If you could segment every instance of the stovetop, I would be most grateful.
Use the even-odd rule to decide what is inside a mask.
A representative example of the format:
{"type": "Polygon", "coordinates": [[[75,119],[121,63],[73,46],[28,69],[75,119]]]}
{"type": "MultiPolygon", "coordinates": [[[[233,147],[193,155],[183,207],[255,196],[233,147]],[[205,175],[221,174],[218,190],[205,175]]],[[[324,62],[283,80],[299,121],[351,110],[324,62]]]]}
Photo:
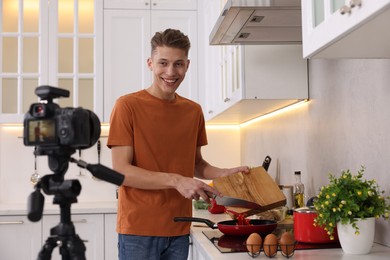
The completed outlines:
{"type": "MultiPolygon", "coordinates": [[[[202,232],[218,250],[222,253],[228,253],[247,252],[247,249],[244,243],[248,236],[233,236],[225,235],[218,230],[213,230],[211,231],[204,231],[202,232]]],[[[314,244],[297,242],[295,246],[295,250],[323,249],[342,248],[338,242],[334,243],[324,244],[314,244]]]]}

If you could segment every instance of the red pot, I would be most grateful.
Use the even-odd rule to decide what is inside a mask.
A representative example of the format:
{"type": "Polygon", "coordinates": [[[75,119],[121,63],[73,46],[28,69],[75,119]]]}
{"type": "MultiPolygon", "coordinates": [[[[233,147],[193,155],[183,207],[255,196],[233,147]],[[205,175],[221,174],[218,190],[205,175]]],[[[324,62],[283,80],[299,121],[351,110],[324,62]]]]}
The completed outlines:
{"type": "Polygon", "coordinates": [[[293,213],[294,225],[294,234],[295,240],[300,242],[307,243],[314,243],[318,244],[323,243],[333,243],[338,242],[337,230],[335,230],[334,236],[334,240],[330,240],[330,238],[326,231],[322,227],[314,226],[314,220],[318,215],[314,209],[304,208],[295,210],[293,213]]]}

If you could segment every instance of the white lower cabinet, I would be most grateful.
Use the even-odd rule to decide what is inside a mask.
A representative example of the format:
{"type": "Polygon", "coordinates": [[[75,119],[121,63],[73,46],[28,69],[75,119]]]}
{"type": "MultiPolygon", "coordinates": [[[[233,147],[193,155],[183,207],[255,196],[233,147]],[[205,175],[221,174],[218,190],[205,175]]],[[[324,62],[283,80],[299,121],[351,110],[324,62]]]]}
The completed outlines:
{"type": "Polygon", "coordinates": [[[30,222],[26,216],[0,216],[0,259],[22,259],[27,260],[31,259],[36,259],[41,246],[41,222],[30,222]]]}
{"type": "Polygon", "coordinates": [[[199,242],[192,238],[192,235],[191,238],[192,243],[190,247],[190,255],[188,259],[197,260],[204,260],[209,259],[209,258],[205,256],[202,252],[201,247],[199,243],[199,242]]]}
{"type": "MultiPolygon", "coordinates": [[[[50,230],[61,222],[60,215],[44,215],[40,222],[32,222],[25,216],[5,216],[0,216],[0,259],[14,259],[33,260],[37,259],[38,255],[50,234],[50,230]],[[19,250],[21,248],[24,250],[19,250]]],[[[112,213],[100,213],[98,214],[72,214],[71,219],[75,227],[76,234],[83,240],[86,250],[85,254],[86,259],[101,260],[109,260],[118,259],[116,224],[116,214],[112,213]]],[[[55,247],[51,255],[51,260],[62,259],[59,251],[59,247],[55,247]]]]}
{"type": "Polygon", "coordinates": [[[117,214],[105,214],[104,217],[104,237],[105,251],[104,255],[106,260],[117,259],[118,259],[118,235],[116,232],[116,222],[117,214]]]}
{"type": "MultiPolygon", "coordinates": [[[[72,217],[72,221],[74,225],[76,230],[76,234],[83,240],[86,247],[86,254],[85,252],[86,259],[103,260],[104,258],[104,214],[73,214],[72,217]]],[[[50,229],[56,226],[60,223],[60,215],[44,215],[42,222],[42,243],[44,243],[50,234],[50,229]]],[[[59,249],[57,246],[52,253],[52,260],[62,259],[59,253],[59,249]]]]}

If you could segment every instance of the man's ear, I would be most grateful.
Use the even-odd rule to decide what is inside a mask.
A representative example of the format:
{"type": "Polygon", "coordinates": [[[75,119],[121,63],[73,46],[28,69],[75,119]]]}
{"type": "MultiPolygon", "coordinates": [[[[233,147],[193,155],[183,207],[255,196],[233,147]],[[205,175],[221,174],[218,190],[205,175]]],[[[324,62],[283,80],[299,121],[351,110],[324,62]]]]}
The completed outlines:
{"type": "Polygon", "coordinates": [[[190,62],[189,58],[187,61],[186,70],[187,71],[189,67],[190,63],[190,62]]]}
{"type": "Polygon", "coordinates": [[[147,60],[147,65],[151,72],[153,69],[152,64],[152,60],[153,59],[149,58],[147,60]]]}

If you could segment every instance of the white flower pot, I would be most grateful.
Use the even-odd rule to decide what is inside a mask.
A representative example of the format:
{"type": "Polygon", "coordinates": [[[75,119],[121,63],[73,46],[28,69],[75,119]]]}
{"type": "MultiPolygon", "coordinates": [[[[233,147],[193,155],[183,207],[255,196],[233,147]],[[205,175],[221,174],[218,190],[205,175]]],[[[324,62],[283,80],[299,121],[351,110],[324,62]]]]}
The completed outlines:
{"type": "Polygon", "coordinates": [[[373,216],[372,218],[368,218],[364,220],[358,220],[356,223],[359,228],[359,234],[355,234],[355,230],[351,224],[341,224],[341,222],[337,223],[337,229],[340,243],[344,253],[349,254],[369,254],[373,245],[375,232],[375,219],[373,216]]]}

